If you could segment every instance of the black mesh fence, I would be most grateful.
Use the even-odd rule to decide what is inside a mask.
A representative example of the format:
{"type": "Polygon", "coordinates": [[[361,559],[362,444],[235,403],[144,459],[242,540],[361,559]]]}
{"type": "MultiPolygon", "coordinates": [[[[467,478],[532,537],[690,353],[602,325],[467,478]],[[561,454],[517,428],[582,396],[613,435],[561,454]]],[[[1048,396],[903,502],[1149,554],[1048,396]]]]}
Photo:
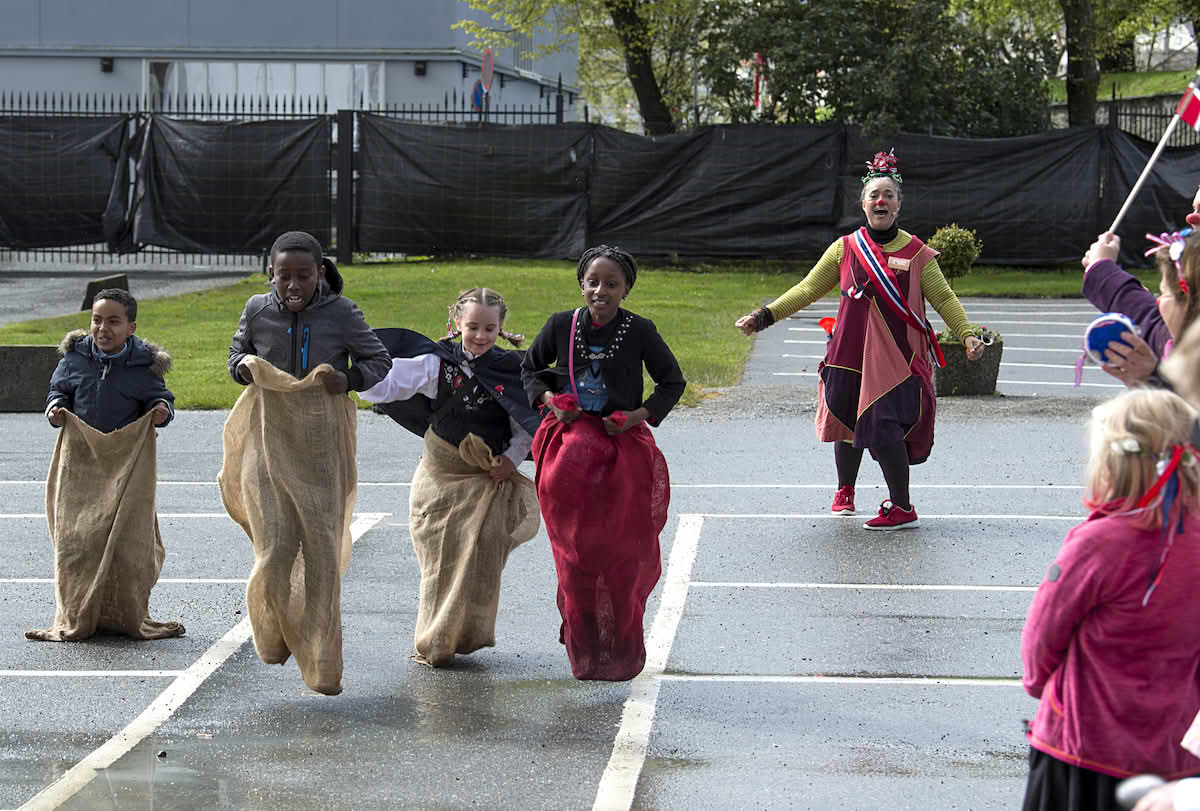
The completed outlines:
{"type": "MultiPolygon", "coordinates": [[[[1132,202],[1117,232],[1123,236],[1121,260],[1125,264],[1147,264],[1142,252],[1148,246],[1145,234],[1173,231],[1184,226],[1183,217],[1190,210],[1191,202],[1200,184],[1200,146],[1166,147],[1155,163],[1144,185],[1132,202]]],[[[1107,182],[1102,195],[1102,229],[1108,229],[1157,145],[1111,127],[1103,131],[1107,182]]]]}
{"type": "Polygon", "coordinates": [[[101,243],[117,239],[126,215],[127,196],[121,183],[127,147],[131,137],[132,121],[130,116],[81,117],[0,117],[0,206],[0,246],[22,249],[101,243]]]}
{"type": "Polygon", "coordinates": [[[357,246],[364,251],[399,251],[418,254],[457,253],[544,257],[575,256],[587,247],[587,176],[593,161],[593,129],[587,125],[489,127],[483,128],[436,127],[402,122],[371,114],[359,115],[358,178],[356,196],[357,246]]]}
{"type": "MultiPolygon", "coordinates": [[[[900,225],[924,238],[949,222],[975,229],[984,244],[983,262],[1034,265],[1077,261],[1096,234],[1108,228],[1155,146],[1114,127],[1073,128],[1018,138],[960,139],[903,134],[880,144],[845,126],[716,126],[665,137],[644,137],[585,123],[508,126],[475,122],[429,125],[349,110],[332,115],[194,105],[177,113],[100,109],[53,116],[54,105],[42,105],[26,114],[0,114],[0,249],[105,244],[112,251],[170,250],[203,253],[261,253],[281,230],[306,229],[339,252],[573,257],[597,242],[616,243],[640,256],[815,258],[835,237],[863,223],[859,196],[864,164],[876,151],[894,147],[905,179],[900,225]]],[[[1177,228],[1200,181],[1200,146],[1167,147],[1120,226],[1126,264],[1142,264],[1143,234],[1177,228]]]]}
{"type": "Polygon", "coordinates": [[[673,254],[693,256],[817,255],[832,239],[844,131],[839,128],[743,126],[720,126],[668,137],[646,138],[603,127],[596,128],[595,168],[590,189],[591,215],[590,242],[617,244],[637,254],[673,254]]]}
{"type": "Polygon", "coordinates": [[[328,118],[240,122],[194,122],[153,115],[149,119],[138,158],[132,234],[133,241],[185,251],[266,251],[279,233],[289,230],[306,230],[327,246],[332,229],[330,126],[328,118]]]}
{"type": "Polygon", "coordinates": [[[848,135],[843,183],[843,206],[836,230],[842,234],[861,225],[865,219],[859,202],[866,162],[876,151],[894,148],[904,180],[900,227],[927,239],[937,228],[952,223],[974,229],[983,243],[983,260],[997,264],[1044,264],[1077,261],[1101,229],[1100,180],[1105,169],[1104,130],[1097,127],[1054,131],[1020,138],[972,139],[903,135],[884,144],[866,139],[852,130],[848,135]]]}

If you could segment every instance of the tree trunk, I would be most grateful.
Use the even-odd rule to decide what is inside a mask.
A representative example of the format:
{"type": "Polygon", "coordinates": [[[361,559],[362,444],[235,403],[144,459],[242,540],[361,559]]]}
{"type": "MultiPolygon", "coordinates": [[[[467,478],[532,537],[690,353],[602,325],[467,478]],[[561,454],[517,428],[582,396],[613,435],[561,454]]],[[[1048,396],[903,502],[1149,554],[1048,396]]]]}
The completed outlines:
{"type": "Polygon", "coordinates": [[[675,133],[676,127],[653,70],[650,38],[646,23],[637,12],[637,0],[604,0],[604,4],[610,14],[623,48],[627,74],[637,99],[646,132],[650,135],[661,135],[675,133]]]}
{"type": "Polygon", "coordinates": [[[1095,21],[1091,0],[1059,0],[1064,15],[1067,55],[1067,69],[1066,84],[1068,108],[1068,122],[1070,126],[1094,126],[1097,107],[1096,95],[1099,81],[1095,49],[1096,38],[1095,21]]]}
{"type": "MultiPolygon", "coordinates": [[[[1193,18],[1191,21],[1192,24],[1194,37],[1200,36],[1200,18],[1193,18]]],[[[1197,50],[1196,67],[1200,70],[1200,41],[1198,41],[1197,50]]]]}

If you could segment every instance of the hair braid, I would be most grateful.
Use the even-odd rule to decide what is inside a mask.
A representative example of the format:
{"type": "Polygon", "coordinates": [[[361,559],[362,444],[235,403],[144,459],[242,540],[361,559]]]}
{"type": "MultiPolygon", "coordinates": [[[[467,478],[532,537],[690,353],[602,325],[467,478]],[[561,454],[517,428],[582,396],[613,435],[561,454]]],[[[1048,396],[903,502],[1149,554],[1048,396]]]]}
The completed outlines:
{"type": "Polygon", "coordinates": [[[456,323],[461,316],[465,305],[473,303],[497,308],[501,327],[498,333],[514,346],[519,346],[524,339],[523,335],[504,331],[503,325],[507,315],[507,305],[503,296],[497,291],[484,287],[475,287],[462,292],[454,303],[449,306],[449,318],[447,326],[447,338],[457,338],[461,333],[457,328],[456,323]]]}

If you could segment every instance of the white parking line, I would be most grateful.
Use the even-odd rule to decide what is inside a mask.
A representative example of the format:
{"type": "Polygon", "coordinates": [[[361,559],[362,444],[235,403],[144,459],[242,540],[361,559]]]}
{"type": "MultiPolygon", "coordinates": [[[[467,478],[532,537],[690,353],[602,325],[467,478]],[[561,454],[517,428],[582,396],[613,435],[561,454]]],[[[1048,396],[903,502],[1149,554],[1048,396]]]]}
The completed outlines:
{"type": "MultiPolygon", "coordinates": [[[[1024,515],[1002,514],[932,514],[920,513],[919,520],[932,519],[973,520],[989,520],[1000,519],[1004,520],[1059,521],[1082,522],[1086,516],[1078,515],[1024,515]]],[[[847,517],[826,512],[821,513],[789,514],[722,513],[697,513],[705,519],[779,519],[798,520],[827,519],[846,522],[847,517]]]]}
{"type": "MultiPolygon", "coordinates": [[[[1052,347],[1047,348],[1039,347],[1016,346],[1006,343],[1004,346],[1004,352],[1009,352],[1018,351],[1029,352],[1066,353],[1078,356],[1081,350],[1077,349],[1067,349],[1052,347]]],[[[823,339],[785,339],[783,343],[788,344],[827,345],[828,341],[823,339]]],[[[814,356],[805,355],[800,357],[824,357],[824,355],[814,356]]],[[[1065,337],[1079,337],[1077,336],[1062,336],[1065,337]]]]}
{"type": "MultiPolygon", "coordinates": [[[[198,486],[217,487],[217,481],[192,481],[158,480],[157,487],[170,486],[180,486],[191,487],[198,486]]],[[[411,482],[360,482],[356,486],[361,487],[411,487],[411,482]]],[[[46,480],[0,480],[0,485],[27,485],[45,487],[46,480]]]]}
{"type": "MultiPolygon", "coordinates": [[[[1013,320],[989,319],[989,324],[1003,324],[1022,325],[1045,326],[1072,326],[1085,327],[1093,320],[1094,316],[1090,316],[1081,315],[1082,320],[1077,322],[1073,321],[1013,320]]],[[[936,319],[931,319],[931,323],[936,327],[945,324],[936,319]]]]}
{"type": "MultiPolygon", "coordinates": [[[[702,488],[725,489],[830,489],[837,490],[834,482],[810,484],[785,484],[763,483],[756,484],[736,483],[706,483],[680,484],[671,482],[672,489],[688,488],[697,489],[702,488]]],[[[971,483],[971,489],[1002,489],[1025,490],[1058,489],[1081,490],[1083,485],[1021,484],[985,484],[971,483]]],[[[959,490],[963,488],[962,483],[948,483],[946,484],[909,484],[910,489],[946,489],[959,490]]],[[[886,484],[860,484],[855,485],[857,489],[884,489],[886,484]]]]}
{"type": "MultiPolygon", "coordinates": [[[[998,383],[1013,385],[1029,385],[1036,386],[1043,385],[1076,387],[1073,381],[1033,381],[1011,380],[998,380],[998,383]]],[[[1085,387],[1093,387],[1117,389],[1125,389],[1124,384],[1115,383],[1117,384],[1084,382],[1078,385],[1085,387]]]]}
{"type": "MultiPolygon", "coordinates": [[[[1074,364],[1052,364],[1021,362],[1001,362],[1000,368],[1019,367],[1045,368],[1054,369],[1075,370],[1074,364]]],[[[825,355],[816,355],[788,354],[784,353],[779,357],[790,359],[814,359],[821,360],[825,358],[825,355]]],[[[1083,367],[1083,372],[1088,372],[1105,373],[1099,367],[1087,365],[1083,367]]],[[[1073,354],[1078,354],[1072,350],[1073,354]]]]}
{"type": "Polygon", "coordinates": [[[889,584],[841,583],[739,582],[735,581],[692,581],[689,586],[703,588],[758,588],[781,589],[830,590],[870,590],[980,592],[1032,592],[1037,590],[1037,586],[962,585],[944,584],[889,584]]]}
{"type": "MultiPolygon", "coordinates": [[[[1054,386],[1075,386],[1074,381],[1031,381],[998,379],[996,384],[1013,385],[1054,386]]],[[[816,372],[773,372],[773,376],[819,377],[816,372]]],[[[1094,387],[1120,389],[1125,389],[1124,385],[1116,384],[1083,382],[1079,386],[1086,387],[1094,387]]]]}
{"type": "MultiPolygon", "coordinates": [[[[1050,364],[1027,362],[1001,362],[1000,368],[1011,367],[1046,368],[1056,369],[1075,370],[1075,364],[1050,364]]],[[[1098,366],[1084,365],[1083,371],[1104,372],[1098,366]]]]}
{"type": "MultiPolygon", "coordinates": [[[[188,698],[250,638],[253,633],[247,616],[216,642],[194,663],[177,677],[143,712],[122,730],[71,768],[59,778],[21,806],[21,811],[39,811],[56,808],[69,800],[96,777],[101,770],[106,769],[161,726],[186,702],[188,698]]],[[[355,542],[390,513],[360,513],[351,524],[352,538],[355,542]]]]}
{"type": "MultiPolygon", "coordinates": [[[[155,584],[244,584],[248,582],[248,578],[160,578],[155,584]]],[[[55,578],[27,577],[28,578],[0,578],[0,584],[55,584],[55,578]]]]}
{"type": "MultiPolygon", "coordinates": [[[[972,307],[969,314],[972,318],[978,315],[1025,315],[1034,316],[1047,315],[1070,316],[1095,316],[1100,312],[1094,307],[1065,308],[1060,305],[1057,309],[1023,306],[1012,309],[979,309],[972,307]]],[[[836,311],[840,305],[837,301],[822,302],[815,302],[802,310],[787,317],[788,319],[803,320],[806,312],[810,315],[818,311],[832,310],[836,311]]],[[[942,320],[931,307],[930,320],[942,320]]]]}
{"type": "Polygon", "coordinates": [[[657,678],[662,681],[683,682],[725,682],[848,685],[958,686],[1020,687],[1022,683],[1018,678],[935,677],[854,676],[798,675],[750,675],[728,674],[675,674],[665,673],[657,678]]]}
{"type": "MultiPolygon", "coordinates": [[[[210,513],[158,513],[157,517],[161,519],[208,519],[229,518],[226,512],[212,512],[210,513]]],[[[45,519],[46,516],[44,512],[38,513],[0,513],[0,519],[45,519]]]]}
{"type": "Polygon", "coordinates": [[[692,569],[697,550],[703,519],[693,514],[681,514],[671,553],[661,598],[650,633],[646,641],[647,656],[644,670],[632,681],[630,698],[625,702],[620,725],[609,761],[598,785],[593,811],[627,810],[632,806],[639,776],[644,763],[660,685],[658,677],[663,673],[685,603],[692,569]]]}
{"type": "Polygon", "coordinates": [[[68,678],[125,678],[129,677],[160,678],[174,678],[181,675],[186,671],[174,670],[29,670],[0,670],[0,677],[16,677],[20,678],[37,677],[68,678]]]}

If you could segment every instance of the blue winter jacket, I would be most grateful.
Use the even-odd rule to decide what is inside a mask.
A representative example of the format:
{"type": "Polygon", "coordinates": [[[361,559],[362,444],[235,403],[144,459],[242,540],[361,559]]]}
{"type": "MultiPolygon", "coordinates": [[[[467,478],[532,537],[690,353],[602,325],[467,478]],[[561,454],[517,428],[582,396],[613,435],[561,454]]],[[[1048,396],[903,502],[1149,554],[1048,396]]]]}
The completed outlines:
{"type": "Polygon", "coordinates": [[[171,363],[170,355],[160,347],[132,335],[120,353],[104,361],[86,330],[76,330],[65,335],[59,349],[63,357],[53,374],[46,403],[47,417],[52,406],[66,408],[96,430],[107,433],[131,424],[160,402],[165,403],[169,411],[168,424],[173,417],[173,394],[167,389],[163,378],[171,363]]]}

